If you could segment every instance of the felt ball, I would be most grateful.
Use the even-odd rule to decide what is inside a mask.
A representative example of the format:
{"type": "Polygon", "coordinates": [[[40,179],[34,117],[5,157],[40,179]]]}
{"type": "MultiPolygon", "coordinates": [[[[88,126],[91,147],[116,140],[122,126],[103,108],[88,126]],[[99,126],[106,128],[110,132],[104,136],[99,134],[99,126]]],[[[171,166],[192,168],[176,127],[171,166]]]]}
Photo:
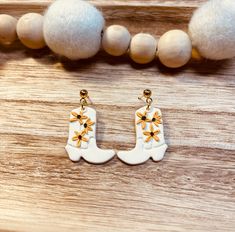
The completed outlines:
{"type": "Polygon", "coordinates": [[[89,3],[85,1],[79,0],[58,0],[51,4],[51,5],[46,12],[44,18],[44,37],[47,44],[51,50],[58,54],[66,57],[73,60],[82,59],[88,58],[93,56],[99,51],[101,43],[101,34],[104,27],[104,19],[100,11],[99,11],[93,6],[89,3]]]}
{"type": "Polygon", "coordinates": [[[0,17],[0,43],[7,45],[13,43],[16,39],[17,38],[16,29],[17,19],[9,15],[3,14],[1,14],[0,17]]]}
{"type": "Polygon", "coordinates": [[[192,54],[192,46],[191,41],[188,35],[188,34],[181,30],[170,30],[161,36],[159,40],[158,46],[158,50],[157,54],[161,63],[170,68],[178,68],[185,65],[190,59],[192,54]]]}
{"type": "Polygon", "coordinates": [[[189,27],[189,34],[191,38],[193,46],[197,49],[202,56],[208,59],[218,60],[231,58],[235,56],[235,6],[235,0],[210,0],[204,4],[198,9],[195,12],[190,22],[189,27]]]}
{"type": "Polygon", "coordinates": [[[157,46],[157,41],[152,35],[144,33],[138,33],[140,34],[136,34],[132,39],[130,45],[130,55],[131,59],[137,63],[141,64],[145,64],[151,62],[155,57],[157,46]]]}
{"type": "Polygon", "coordinates": [[[127,49],[128,50],[131,38],[131,36],[129,32],[125,27],[118,25],[111,25],[113,26],[109,26],[104,32],[102,40],[102,45],[104,50],[109,54],[115,56],[120,56],[126,53],[127,49]]]}
{"type": "Polygon", "coordinates": [[[37,13],[28,13],[24,15],[18,20],[17,27],[17,33],[20,40],[26,47],[33,49],[40,49],[46,46],[44,39],[43,32],[43,16],[37,13]]]}

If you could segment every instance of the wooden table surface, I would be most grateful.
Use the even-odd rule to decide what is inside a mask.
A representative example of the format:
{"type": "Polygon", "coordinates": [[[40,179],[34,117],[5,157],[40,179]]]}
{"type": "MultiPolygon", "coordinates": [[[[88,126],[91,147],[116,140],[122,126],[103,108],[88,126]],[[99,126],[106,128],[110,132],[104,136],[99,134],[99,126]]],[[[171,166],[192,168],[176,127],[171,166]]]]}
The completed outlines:
{"type": "MultiPolygon", "coordinates": [[[[176,70],[165,69],[158,61],[143,66],[134,64],[128,57],[116,58],[109,56],[102,52],[92,59],[74,62],[61,61],[48,50],[30,51],[17,42],[9,48],[0,47],[0,100],[1,104],[0,119],[0,231],[25,231],[32,232],[57,231],[105,232],[186,231],[212,231],[235,232],[235,64],[235,60],[216,62],[207,61],[199,62],[190,62],[186,67],[176,70]],[[115,158],[106,164],[97,166],[84,162],[74,163],[69,160],[64,149],[67,140],[69,112],[79,104],[79,91],[83,88],[88,90],[98,114],[98,143],[101,148],[130,149],[135,146],[134,113],[142,104],[137,98],[145,88],[151,88],[154,94],[153,98],[162,111],[165,125],[165,135],[169,148],[163,161],[158,163],[150,161],[140,166],[127,166],[115,158]]],[[[95,0],[91,1],[102,9],[108,25],[115,23],[127,26],[133,35],[138,32],[149,32],[158,37],[167,30],[177,28],[187,30],[187,24],[194,9],[206,0],[155,0],[141,1],[135,0],[123,1],[95,0]]],[[[28,12],[42,12],[51,1],[27,0],[0,0],[0,13],[8,13],[17,17],[28,12]]]]}

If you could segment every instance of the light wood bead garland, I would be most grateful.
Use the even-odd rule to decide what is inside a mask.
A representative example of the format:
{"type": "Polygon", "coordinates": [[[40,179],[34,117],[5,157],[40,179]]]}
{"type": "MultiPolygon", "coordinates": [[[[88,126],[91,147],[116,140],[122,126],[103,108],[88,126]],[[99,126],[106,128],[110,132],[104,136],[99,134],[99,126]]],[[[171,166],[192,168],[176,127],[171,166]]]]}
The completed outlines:
{"type": "Polygon", "coordinates": [[[165,34],[160,37],[158,45],[158,50],[157,54],[161,62],[166,66],[172,68],[176,68],[181,67],[187,63],[190,59],[192,54],[192,46],[191,41],[188,35],[184,32],[180,30],[172,30],[165,33],[165,34]]]}
{"type": "Polygon", "coordinates": [[[17,19],[9,15],[3,14],[1,15],[0,16],[0,43],[6,45],[8,45],[14,42],[17,38],[16,29],[17,19]]]}
{"type": "Polygon", "coordinates": [[[52,51],[61,56],[65,56],[70,59],[85,59],[93,56],[98,52],[101,47],[109,54],[113,56],[120,56],[128,53],[133,61],[139,64],[146,64],[158,58],[162,64],[170,68],[178,68],[184,66],[192,58],[200,61],[203,57],[218,60],[235,57],[234,43],[235,39],[235,24],[231,24],[233,18],[235,20],[235,5],[234,0],[211,0],[204,4],[194,14],[189,25],[189,34],[181,30],[171,30],[163,34],[158,41],[154,36],[146,33],[141,33],[131,36],[127,28],[120,25],[114,25],[104,28],[104,19],[101,12],[88,2],[77,0],[57,0],[51,4],[44,16],[34,13],[30,13],[22,16],[19,20],[16,27],[16,19],[8,15],[0,15],[0,43],[5,44],[11,44],[16,38],[16,31],[21,42],[26,46],[32,49],[40,49],[47,45],[52,51]]]}
{"type": "Polygon", "coordinates": [[[150,62],[155,58],[157,47],[157,41],[154,37],[149,34],[142,33],[138,33],[140,34],[137,34],[132,38],[130,46],[130,56],[134,62],[141,64],[146,64],[150,62]]]}
{"type": "Polygon", "coordinates": [[[29,48],[34,49],[38,49],[42,48],[46,46],[44,39],[43,32],[43,16],[39,14],[35,13],[29,13],[24,15],[18,20],[17,27],[17,33],[20,40],[23,44],[29,48]]]}
{"type": "Polygon", "coordinates": [[[102,40],[102,45],[105,51],[109,54],[115,56],[119,56],[124,55],[127,51],[128,50],[131,39],[131,36],[129,32],[125,27],[118,25],[111,25],[113,26],[109,26],[104,32],[102,40]]]}

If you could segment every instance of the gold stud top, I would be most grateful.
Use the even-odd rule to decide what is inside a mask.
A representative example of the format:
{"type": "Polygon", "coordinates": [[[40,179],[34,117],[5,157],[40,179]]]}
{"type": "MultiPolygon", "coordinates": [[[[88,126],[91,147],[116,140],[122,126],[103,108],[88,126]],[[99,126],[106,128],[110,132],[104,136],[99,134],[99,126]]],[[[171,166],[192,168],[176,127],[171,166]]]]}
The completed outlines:
{"type": "Polygon", "coordinates": [[[84,89],[83,88],[80,92],[80,97],[83,98],[88,98],[88,91],[84,89]]]}
{"type": "Polygon", "coordinates": [[[149,89],[145,89],[143,92],[143,96],[146,98],[150,98],[152,94],[151,90],[149,89]]]}

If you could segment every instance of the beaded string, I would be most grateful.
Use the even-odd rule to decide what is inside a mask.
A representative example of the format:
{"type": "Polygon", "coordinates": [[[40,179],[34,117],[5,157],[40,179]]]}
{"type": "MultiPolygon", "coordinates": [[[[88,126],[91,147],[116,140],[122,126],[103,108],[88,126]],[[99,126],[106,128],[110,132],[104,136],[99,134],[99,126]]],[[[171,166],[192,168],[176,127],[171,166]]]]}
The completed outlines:
{"type": "MultiPolygon", "coordinates": [[[[127,53],[133,61],[139,64],[146,64],[151,62],[157,58],[167,67],[176,68],[180,67],[186,64],[192,57],[197,59],[201,58],[198,52],[194,49],[192,49],[192,44],[188,34],[181,30],[172,30],[167,32],[158,40],[151,35],[146,33],[141,33],[137,34],[132,37],[128,30],[124,26],[116,25],[111,25],[104,30],[102,34],[102,42],[101,46],[104,50],[104,51],[113,56],[121,56],[127,53]],[[176,59],[172,59],[172,54],[176,54],[176,59]]],[[[43,16],[37,13],[29,13],[22,16],[19,20],[9,15],[4,14],[0,15],[0,43],[6,45],[12,44],[17,38],[27,47],[31,49],[40,49],[46,46],[43,36],[43,16]]]]}

